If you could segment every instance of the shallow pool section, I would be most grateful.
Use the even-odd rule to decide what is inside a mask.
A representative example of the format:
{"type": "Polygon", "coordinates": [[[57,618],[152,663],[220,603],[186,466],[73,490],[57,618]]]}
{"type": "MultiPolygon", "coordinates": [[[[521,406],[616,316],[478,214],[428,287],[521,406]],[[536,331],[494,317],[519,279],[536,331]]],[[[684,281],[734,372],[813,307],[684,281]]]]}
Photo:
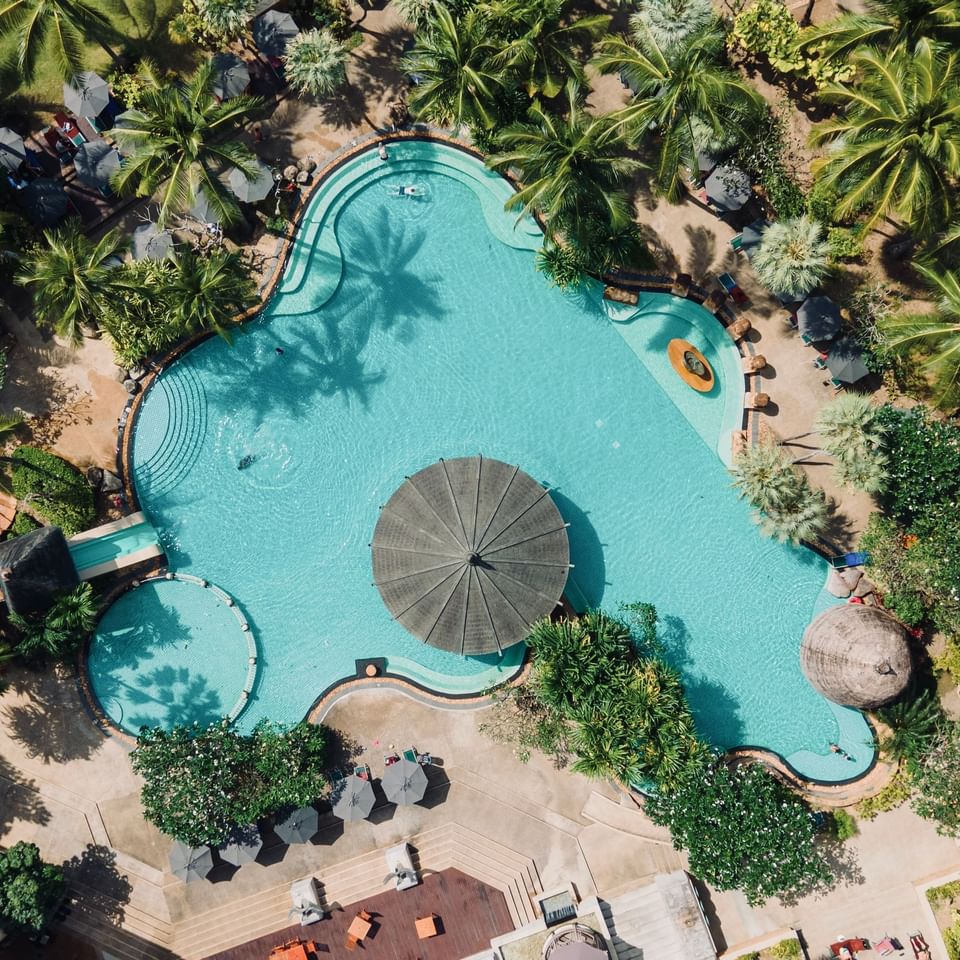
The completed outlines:
{"type": "Polygon", "coordinates": [[[244,688],[250,688],[256,665],[250,663],[252,640],[242,628],[243,615],[229,605],[229,599],[219,590],[196,583],[158,578],[145,581],[124,593],[109,606],[99,622],[90,646],[88,668],[91,686],[104,712],[115,723],[134,735],[143,726],[171,727],[175,723],[207,724],[241,710],[245,702],[244,688]]]}
{"type": "MultiPolygon", "coordinates": [[[[215,581],[242,603],[262,652],[257,687],[238,723],[245,730],[262,717],[295,722],[324,689],[355,674],[359,658],[386,657],[388,669],[434,689],[460,694],[479,692],[514,672],[523,652],[468,660],[421,644],[391,620],[373,584],[369,545],[380,507],[407,476],[441,458],[482,454],[516,464],[549,487],[569,529],[572,570],[567,592],[575,604],[617,608],[639,599],[657,604],[669,657],[682,671],[701,734],[719,746],[765,746],[821,780],[844,780],[865,769],[873,755],[863,717],[828,704],[804,679],[798,661],[802,633],[822,598],[827,565],[815,553],[764,539],[733,491],[720,453],[741,416],[743,383],[736,349],[715,319],[697,304],[643,293],[636,315],[612,320],[597,288],[566,296],[534,270],[535,225],[502,210],[509,186],[464,152],[442,145],[409,142],[382,163],[374,150],[350,159],[321,186],[302,228],[279,293],[230,346],[213,338],[190,351],[156,378],[135,423],[131,467],[141,504],[159,529],[172,568],[215,581]],[[714,367],[719,386],[705,397],[685,388],[666,359],[666,342],[675,335],[694,341],[714,367]],[[833,741],[857,758],[855,765],[829,753],[833,741]]],[[[125,727],[147,715],[163,723],[229,708],[237,688],[219,631],[211,628],[206,662],[198,646],[183,674],[198,696],[188,697],[183,683],[168,697],[150,676],[177,676],[181,612],[177,602],[150,610],[111,608],[106,619],[111,636],[140,635],[146,642],[104,645],[89,664],[96,691],[122,703],[125,727]]]]}

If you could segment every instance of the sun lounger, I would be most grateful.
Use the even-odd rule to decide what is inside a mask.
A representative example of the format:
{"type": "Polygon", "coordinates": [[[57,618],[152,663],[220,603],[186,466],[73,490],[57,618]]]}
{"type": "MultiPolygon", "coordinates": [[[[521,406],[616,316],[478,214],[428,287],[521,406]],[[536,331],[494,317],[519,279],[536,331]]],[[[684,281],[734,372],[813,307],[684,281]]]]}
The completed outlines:
{"type": "Polygon", "coordinates": [[[898,949],[892,938],[888,937],[884,937],[882,940],[878,941],[873,944],[873,949],[882,956],[886,956],[894,953],[898,949]]]}
{"type": "Polygon", "coordinates": [[[417,752],[415,748],[410,748],[403,751],[403,758],[408,761],[414,763],[419,763],[417,752]]]}
{"type": "Polygon", "coordinates": [[[861,566],[869,562],[869,554],[866,552],[854,552],[831,558],[829,561],[832,567],[839,570],[848,567],[861,566]]]}
{"type": "Polygon", "coordinates": [[[916,960],[930,960],[930,949],[922,934],[918,932],[910,936],[910,943],[914,953],[916,960]]]}

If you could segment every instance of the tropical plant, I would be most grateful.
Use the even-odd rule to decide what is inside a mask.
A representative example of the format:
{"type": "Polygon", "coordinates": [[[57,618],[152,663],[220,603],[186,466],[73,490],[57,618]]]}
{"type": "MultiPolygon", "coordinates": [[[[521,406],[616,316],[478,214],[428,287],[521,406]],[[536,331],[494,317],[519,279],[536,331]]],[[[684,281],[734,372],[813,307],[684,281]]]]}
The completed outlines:
{"type": "Polygon", "coordinates": [[[902,767],[894,771],[893,775],[884,787],[876,794],[859,801],[855,807],[858,816],[864,819],[873,820],[881,813],[895,809],[901,806],[910,798],[912,791],[912,783],[909,773],[902,767]]]}
{"type": "Polygon", "coordinates": [[[739,147],[735,159],[737,164],[759,181],[769,203],[780,218],[800,217],[806,210],[806,197],[797,182],[789,139],[789,125],[785,108],[780,104],[775,110],[764,110],[754,123],[750,124],[748,137],[739,137],[739,147]]]}
{"type": "Polygon", "coordinates": [[[206,727],[178,725],[168,732],[160,728],[142,728],[131,758],[132,767],[145,781],[140,795],[146,818],[164,833],[190,846],[220,845],[234,827],[246,825],[286,807],[302,807],[317,800],[326,784],[323,772],[328,764],[328,732],[325,727],[304,721],[288,729],[263,720],[248,735],[238,734],[225,720],[206,727]]]}
{"type": "Polygon", "coordinates": [[[883,449],[884,429],[879,406],[873,403],[869,396],[845,391],[820,409],[814,422],[814,431],[818,434],[822,448],[834,459],[836,476],[841,483],[852,485],[873,494],[883,487],[887,478],[887,458],[883,449]]]}
{"type": "Polygon", "coordinates": [[[638,43],[643,43],[647,35],[651,36],[656,44],[665,51],[675,47],[680,48],[688,39],[716,21],[716,15],[709,0],[641,0],[636,11],[630,18],[631,33],[638,43]]]}
{"type": "Polygon", "coordinates": [[[794,219],[784,220],[771,224],[764,232],[759,246],[752,260],[752,265],[761,283],[771,290],[788,295],[792,299],[799,301],[819,285],[829,271],[829,244],[823,239],[823,226],[804,215],[794,219]]]}
{"type": "Polygon", "coordinates": [[[800,35],[799,45],[802,50],[818,49],[822,57],[838,60],[861,48],[870,47],[884,51],[904,48],[908,53],[927,40],[949,46],[956,46],[960,39],[960,6],[953,0],[867,0],[865,13],[847,13],[821,24],[809,28],[800,35]]]}
{"type": "Polygon", "coordinates": [[[877,716],[889,729],[889,733],[879,739],[878,745],[882,753],[893,763],[906,762],[912,772],[936,742],[944,716],[939,699],[933,691],[925,690],[914,698],[901,700],[877,711],[877,716]]]}
{"type": "Polygon", "coordinates": [[[921,762],[917,764],[913,776],[914,793],[912,805],[916,813],[922,817],[936,821],[938,833],[955,837],[960,836],[960,807],[955,800],[960,793],[960,724],[954,721],[942,725],[937,736],[921,762]]]}
{"type": "Polygon", "coordinates": [[[288,81],[299,93],[320,97],[329,96],[347,81],[345,66],[347,50],[328,29],[316,29],[301,32],[289,43],[284,58],[285,74],[288,81]]]}
{"type": "Polygon", "coordinates": [[[929,313],[900,313],[888,315],[879,325],[891,349],[901,353],[921,351],[927,356],[922,366],[934,374],[939,401],[946,405],[954,405],[960,395],[960,274],[955,271],[941,271],[917,262],[915,266],[936,298],[934,311],[929,313]]]}
{"type": "Polygon", "coordinates": [[[39,656],[51,656],[60,660],[74,654],[95,625],[99,604],[89,583],[82,583],[76,588],[57,597],[49,609],[43,613],[25,617],[11,612],[8,619],[21,634],[17,647],[18,653],[28,659],[39,656]]]}
{"type": "Polygon", "coordinates": [[[953,184],[960,172],[960,118],[956,115],[960,81],[957,52],[943,52],[928,41],[921,41],[913,52],[898,50],[884,55],[873,49],[860,50],[851,57],[860,81],[854,87],[831,83],[821,95],[839,108],[836,116],[814,128],[812,142],[829,145],[825,156],[814,162],[814,174],[840,197],[835,211],[842,219],[863,207],[869,210],[867,229],[883,217],[900,218],[921,236],[929,236],[949,221],[954,208],[953,184]]]}
{"type": "Polygon", "coordinates": [[[79,219],[73,218],[59,228],[43,232],[45,247],[38,248],[24,257],[16,282],[32,291],[35,316],[39,322],[52,326],[57,334],[78,342],[82,339],[83,327],[96,327],[106,305],[116,294],[116,267],[118,258],[128,247],[130,241],[117,230],[111,230],[95,241],[86,236],[79,219]]]}
{"type": "Polygon", "coordinates": [[[803,801],[759,764],[731,765],[719,758],[705,766],[700,775],[682,781],[674,792],[658,792],[647,799],[645,810],[653,821],[670,828],[675,848],[688,850],[691,873],[720,890],[741,889],[750,904],[756,906],[771,897],[798,897],[832,884],[833,880],[823,856],[816,848],[814,819],[803,801]]]}
{"type": "MultiPolygon", "coordinates": [[[[850,813],[840,807],[830,812],[831,825],[831,831],[833,835],[838,841],[843,842],[856,836],[859,832],[856,820],[850,813]]],[[[799,943],[795,940],[791,942],[797,943],[798,951],[799,951],[799,943]]]]}
{"type": "Polygon", "coordinates": [[[47,451],[25,445],[17,448],[11,457],[10,486],[15,497],[29,505],[32,512],[48,523],[59,526],[67,536],[75,535],[92,525],[95,515],[92,491],[83,474],[67,461],[47,451]]]}
{"type": "Polygon", "coordinates": [[[20,841],[0,853],[0,924],[7,933],[17,930],[35,934],[41,930],[48,919],[49,912],[66,890],[66,882],[61,868],[44,862],[41,858],[39,849],[35,844],[20,841]]]}
{"type": "Polygon", "coordinates": [[[608,15],[572,16],[568,10],[569,0],[494,0],[483,7],[483,15],[503,40],[502,48],[491,56],[493,70],[502,70],[510,74],[531,98],[540,95],[549,98],[557,96],[570,79],[580,84],[586,80],[576,51],[604,33],[611,19],[608,15]]]}
{"type": "Polygon", "coordinates": [[[600,45],[594,64],[604,73],[618,73],[636,93],[629,104],[609,115],[611,130],[625,134],[630,142],[637,143],[654,131],[659,140],[659,153],[656,174],[657,188],[670,202],[678,202],[682,195],[686,169],[698,170],[696,155],[697,145],[692,123],[696,116],[717,135],[731,129],[742,131],[754,121],[762,109],[762,100],[758,93],[721,61],[724,49],[724,38],[720,28],[709,26],[689,37],[680,51],[662,47],[645,24],[640,24],[640,37],[635,45],[618,38],[609,38],[600,45]]]}
{"type": "Polygon", "coordinates": [[[191,251],[179,256],[165,292],[169,306],[168,321],[182,334],[212,329],[229,340],[227,329],[235,319],[255,303],[255,290],[247,268],[238,252],[217,252],[204,259],[191,251]]]}
{"type": "Polygon", "coordinates": [[[491,706],[477,729],[495,742],[511,746],[516,757],[523,763],[527,763],[535,750],[551,759],[557,769],[566,766],[571,752],[571,732],[568,722],[541,699],[528,683],[496,689],[490,692],[491,706]]]}
{"type": "Polygon", "coordinates": [[[152,65],[146,64],[144,72],[145,87],[139,108],[125,112],[123,123],[114,128],[113,134],[128,158],[116,175],[114,185],[119,192],[150,196],[160,190],[157,223],[162,226],[175,212],[188,210],[201,190],[219,219],[229,223],[239,215],[238,205],[220,177],[222,172],[236,168],[251,179],[257,172],[256,157],[250,149],[238,141],[227,138],[261,106],[258,99],[243,94],[220,104],[213,92],[214,75],[212,60],[207,60],[184,85],[161,79],[152,65]]]}
{"type": "Polygon", "coordinates": [[[436,6],[441,5],[450,11],[455,17],[462,16],[467,10],[476,5],[476,0],[394,0],[393,5],[399,16],[419,30],[429,25],[432,14],[436,6]]]}
{"type": "Polygon", "coordinates": [[[0,5],[0,35],[17,37],[16,66],[20,75],[28,79],[34,76],[38,62],[43,58],[52,62],[64,79],[70,79],[84,69],[84,42],[89,39],[96,41],[116,63],[118,55],[104,40],[113,31],[108,14],[112,11],[109,3],[91,3],[86,0],[1,0],[0,5]]]}
{"type": "Polygon", "coordinates": [[[417,43],[406,60],[404,70],[418,76],[420,81],[412,90],[407,101],[412,113],[443,126],[456,126],[465,124],[473,128],[490,129],[497,125],[496,95],[504,86],[503,72],[492,65],[491,57],[498,51],[479,10],[473,8],[457,21],[445,6],[437,4],[433,8],[424,29],[418,33],[417,43]]]}
{"type": "Polygon", "coordinates": [[[236,39],[243,33],[255,7],[253,0],[196,0],[197,11],[209,32],[216,35],[226,42],[236,39]]]}

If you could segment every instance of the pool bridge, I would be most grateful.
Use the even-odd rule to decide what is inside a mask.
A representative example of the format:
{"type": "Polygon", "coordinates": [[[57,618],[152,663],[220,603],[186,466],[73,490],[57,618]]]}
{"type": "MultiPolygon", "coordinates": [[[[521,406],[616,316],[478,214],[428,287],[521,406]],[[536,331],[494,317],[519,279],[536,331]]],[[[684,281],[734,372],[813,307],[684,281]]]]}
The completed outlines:
{"type": "Polygon", "coordinates": [[[121,569],[151,558],[163,556],[164,552],[156,530],[143,512],[136,512],[122,518],[83,532],[68,539],[68,547],[79,577],[83,580],[89,580],[101,575],[121,569]]]}

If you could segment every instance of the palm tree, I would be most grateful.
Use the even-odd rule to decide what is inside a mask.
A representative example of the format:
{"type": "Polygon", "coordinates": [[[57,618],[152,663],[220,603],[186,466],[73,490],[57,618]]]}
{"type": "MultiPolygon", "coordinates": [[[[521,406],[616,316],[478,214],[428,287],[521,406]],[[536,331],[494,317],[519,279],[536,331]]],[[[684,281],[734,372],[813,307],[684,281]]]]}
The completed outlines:
{"type": "Polygon", "coordinates": [[[917,262],[915,267],[936,297],[936,310],[925,314],[903,313],[884,317],[878,321],[878,327],[886,336],[890,347],[900,353],[921,349],[930,353],[925,365],[935,374],[941,402],[952,405],[960,390],[960,277],[956,271],[941,271],[917,262]]]}
{"type": "Polygon", "coordinates": [[[105,11],[111,11],[109,5],[91,3],[86,0],[0,0],[0,35],[17,37],[16,66],[22,77],[28,79],[33,77],[39,59],[43,53],[54,63],[65,80],[83,71],[84,45],[88,38],[96,41],[116,64],[119,56],[102,38],[112,32],[112,25],[105,11]]]}
{"type": "Polygon", "coordinates": [[[868,0],[865,14],[848,13],[806,30],[801,34],[799,45],[800,50],[819,49],[821,56],[844,57],[860,48],[871,47],[886,51],[902,47],[909,52],[924,40],[955,47],[960,41],[960,5],[954,0],[868,0]]]}
{"type": "Polygon", "coordinates": [[[604,33],[611,19],[609,15],[569,16],[565,10],[569,0],[495,0],[484,8],[484,15],[500,34],[509,38],[501,50],[490,58],[492,66],[515,74],[529,97],[542,96],[552,98],[559,94],[569,79],[584,83],[583,70],[574,48],[588,43],[604,33]]]}
{"type": "Polygon", "coordinates": [[[643,43],[648,33],[662,50],[685,44],[688,38],[716,21],[716,15],[709,0],[641,0],[636,13],[632,14],[630,20],[631,31],[637,43],[643,43]]]}
{"type": "Polygon", "coordinates": [[[226,41],[235,39],[243,33],[255,7],[255,3],[250,0],[198,0],[196,6],[201,19],[209,32],[226,41]]]}
{"type": "Polygon", "coordinates": [[[756,514],[755,519],[763,533],[780,541],[796,544],[816,541],[824,531],[829,519],[829,508],[822,490],[811,488],[805,477],[801,476],[793,491],[793,496],[781,504],[778,509],[756,514]]]}
{"type": "Polygon", "coordinates": [[[487,159],[488,167],[502,171],[516,168],[523,187],[506,202],[506,209],[539,213],[547,222],[548,233],[555,235],[561,232],[577,237],[585,234],[596,218],[615,227],[631,222],[631,210],[623,187],[627,176],[640,167],[639,161],[626,156],[619,141],[610,135],[610,124],[605,118],[592,116],[584,110],[578,87],[571,82],[567,87],[567,107],[562,115],[547,110],[537,101],[530,107],[530,123],[512,125],[502,132],[497,140],[505,150],[487,159]]]}
{"type": "Polygon", "coordinates": [[[497,122],[496,96],[504,89],[503,72],[493,66],[491,60],[497,49],[478,9],[474,7],[456,22],[447,7],[436,4],[405,64],[405,70],[422,78],[409,94],[408,103],[411,112],[442,126],[457,126],[462,124],[483,129],[491,129],[497,122]]]}
{"type": "Polygon", "coordinates": [[[866,395],[846,391],[821,409],[814,422],[814,431],[820,436],[822,449],[834,459],[836,477],[841,484],[853,486],[871,493],[879,491],[885,484],[887,477],[887,458],[882,449],[884,433],[879,416],[880,408],[866,395]]]}
{"type": "Polygon", "coordinates": [[[792,299],[801,300],[821,283],[829,269],[829,245],[824,238],[822,225],[804,215],[790,220],[779,221],[772,224],[764,231],[761,242],[752,260],[752,265],[761,283],[769,289],[791,295],[792,299]]]}
{"type": "Polygon", "coordinates": [[[656,177],[659,190],[670,202],[677,202],[683,195],[684,169],[697,170],[697,141],[693,128],[693,117],[699,118],[718,136],[731,129],[744,131],[763,108],[762,97],[732,70],[720,63],[726,45],[721,29],[711,25],[690,36],[682,46],[666,48],[658,43],[646,22],[637,22],[636,27],[639,37],[635,46],[617,37],[604,41],[594,62],[602,73],[618,73],[636,93],[631,103],[610,115],[614,130],[623,131],[631,142],[637,143],[654,130],[659,139],[659,153],[656,177]]]}
{"type": "Polygon", "coordinates": [[[95,625],[99,604],[89,583],[82,583],[71,591],[59,595],[46,613],[27,618],[13,613],[9,613],[9,621],[22,633],[17,648],[17,653],[28,657],[43,653],[59,658],[72,654],[95,625]]]}
{"type": "Polygon", "coordinates": [[[832,83],[820,95],[838,106],[838,115],[815,128],[811,139],[816,144],[829,144],[827,155],[814,163],[816,177],[840,196],[836,209],[838,218],[850,217],[865,207],[869,210],[868,229],[882,217],[895,217],[907,222],[920,236],[929,236],[949,221],[954,205],[953,183],[960,174],[960,119],[957,106],[960,75],[957,52],[942,53],[930,42],[922,39],[912,53],[902,49],[884,55],[874,49],[860,50],[851,57],[859,78],[855,87],[832,83]]]}
{"type": "Polygon", "coordinates": [[[116,258],[126,250],[129,241],[117,230],[109,231],[96,242],[85,236],[79,219],[72,219],[60,228],[43,232],[47,247],[26,257],[15,282],[32,290],[35,316],[42,323],[52,326],[57,334],[77,342],[82,340],[82,328],[96,326],[104,310],[116,292],[116,258]]]}
{"type": "Polygon", "coordinates": [[[119,192],[150,196],[161,190],[157,224],[163,226],[174,212],[188,210],[201,190],[222,222],[232,222],[239,214],[236,200],[223,184],[220,174],[236,167],[251,179],[257,172],[256,157],[248,147],[235,140],[225,138],[262,106],[259,99],[242,95],[220,104],[212,91],[214,79],[212,60],[206,60],[185,84],[170,83],[161,79],[152,65],[146,64],[143,74],[145,85],[140,107],[126,112],[112,132],[122,149],[130,155],[115,177],[114,185],[119,192]]]}
{"type": "Polygon", "coordinates": [[[877,711],[877,716],[891,731],[879,740],[879,748],[892,762],[919,760],[927,753],[939,734],[944,717],[938,697],[928,689],[913,699],[904,699],[877,711]]]}
{"type": "Polygon", "coordinates": [[[637,783],[643,778],[643,772],[638,760],[638,750],[620,730],[616,729],[607,713],[601,712],[580,719],[575,728],[572,740],[572,746],[577,758],[571,767],[573,771],[593,779],[617,778],[621,783],[637,783]]]}
{"type": "Polygon", "coordinates": [[[299,33],[288,45],[284,60],[286,78],[299,93],[322,97],[330,95],[346,82],[345,64],[347,51],[328,29],[315,29],[299,33]]]}
{"type": "Polygon", "coordinates": [[[167,300],[170,305],[170,323],[183,334],[212,329],[229,341],[228,326],[255,303],[255,290],[247,269],[238,252],[217,252],[204,259],[192,251],[180,255],[166,291],[167,300]]]}

